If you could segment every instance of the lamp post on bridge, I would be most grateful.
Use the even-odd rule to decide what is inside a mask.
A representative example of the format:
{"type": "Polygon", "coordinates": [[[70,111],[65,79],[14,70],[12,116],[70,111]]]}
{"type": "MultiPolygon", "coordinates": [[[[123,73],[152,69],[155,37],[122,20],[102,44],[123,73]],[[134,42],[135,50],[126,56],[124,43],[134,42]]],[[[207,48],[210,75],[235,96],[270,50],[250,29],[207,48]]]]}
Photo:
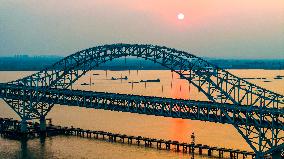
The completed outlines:
{"type": "Polygon", "coordinates": [[[192,149],[192,154],[191,159],[194,159],[194,155],[195,145],[195,136],[194,132],[192,132],[191,137],[192,143],[191,141],[192,149]]]}

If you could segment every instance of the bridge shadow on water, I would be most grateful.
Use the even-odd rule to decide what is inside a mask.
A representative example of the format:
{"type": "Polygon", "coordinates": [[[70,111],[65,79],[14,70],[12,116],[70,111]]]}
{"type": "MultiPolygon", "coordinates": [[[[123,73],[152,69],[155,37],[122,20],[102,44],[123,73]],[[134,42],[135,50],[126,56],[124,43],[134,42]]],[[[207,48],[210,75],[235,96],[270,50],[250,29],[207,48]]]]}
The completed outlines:
{"type": "Polygon", "coordinates": [[[20,143],[20,147],[19,152],[17,157],[16,155],[16,158],[27,159],[35,158],[39,158],[39,155],[42,158],[46,158],[49,156],[45,156],[48,154],[52,156],[52,152],[49,152],[46,148],[45,143],[46,145],[46,137],[44,136],[42,136],[39,138],[40,142],[37,142],[38,140],[30,142],[28,141],[31,141],[27,138],[23,138],[19,141],[20,143]]]}
{"type": "Polygon", "coordinates": [[[24,137],[18,140],[12,140],[0,137],[0,158],[3,159],[32,159],[45,158],[49,159],[54,158],[58,158],[56,154],[57,152],[53,150],[54,149],[50,146],[56,146],[53,142],[54,139],[51,137],[47,137],[43,136],[38,138],[33,139],[29,138],[24,138],[24,137]]]}

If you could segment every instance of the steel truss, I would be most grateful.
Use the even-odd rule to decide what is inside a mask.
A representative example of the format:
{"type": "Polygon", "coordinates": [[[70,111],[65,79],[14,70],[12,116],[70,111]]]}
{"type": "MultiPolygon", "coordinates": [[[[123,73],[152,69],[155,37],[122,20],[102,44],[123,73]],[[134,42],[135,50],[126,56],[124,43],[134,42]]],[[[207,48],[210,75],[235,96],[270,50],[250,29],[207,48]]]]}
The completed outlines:
{"type": "MultiPolygon", "coordinates": [[[[30,90],[16,98],[11,98],[7,96],[2,97],[9,105],[23,119],[30,119],[39,118],[46,115],[51,109],[55,103],[45,101],[46,96],[40,94],[39,92],[48,92],[55,89],[67,91],[67,88],[72,88],[72,84],[78,79],[86,73],[99,65],[117,58],[129,56],[133,56],[138,57],[158,63],[167,68],[177,73],[182,77],[187,80],[205,94],[212,104],[217,103],[221,105],[230,105],[234,107],[235,113],[225,110],[226,114],[220,109],[218,109],[222,115],[231,116],[233,114],[237,115],[235,119],[246,120],[245,124],[237,124],[241,121],[235,122],[225,122],[233,125],[257,154],[259,156],[283,149],[283,116],[284,96],[262,88],[243,79],[239,78],[224,70],[200,58],[186,52],[173,49],[162,46],[131,44],[113,44],[107,45],[99,46],[80,51],[61,60],[50,67],[32,75],[15,81],[10,82],[6,85],[19,87],[24,90],[30,90]],[[242,112],[243,108],[249,114],[237,113],[235,112],[242,112]],[[281,112],[276,115],[270,111],[275,110],[281,112]],[[267,127],[259,127],[265,123],[269,123],[267,127]],[[277,126],[280,122],[280,128],[277,126]],[[265,113],[262,111],[269,111],[265,113]]],[[[128,95],[128,98],[136,97],[132,95],[128,95]]],[[[206,118],[198,118],[199,121],[206,118]]]]}

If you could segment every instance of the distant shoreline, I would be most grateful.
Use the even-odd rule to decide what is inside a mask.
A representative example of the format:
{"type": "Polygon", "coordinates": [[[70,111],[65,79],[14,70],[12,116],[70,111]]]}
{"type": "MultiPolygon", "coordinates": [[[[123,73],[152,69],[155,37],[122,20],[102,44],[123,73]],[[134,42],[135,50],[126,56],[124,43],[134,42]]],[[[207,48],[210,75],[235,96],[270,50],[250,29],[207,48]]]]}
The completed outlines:
{"type": "MultiPolygon", "coordinates": [[[[26,56],[16,56],[14,57],[0,57],[0,71],[39,71],[50,66],[63,58],[64,57],[50,56],[38,56],[34,57],[26,56]]],[[[204,59],[213,64],[221,68],[226,69],[255,69],[276,70],[284,70],[284,59],[252,59],[225,59],[207,58],[205,57],[204,59]]],[[[119,59],[114,59],[113,61],[105,63],[100,66],[95,68],[94,70],[153,70],[168,70],[160,65],[156,64],[151,61],[137,58],[129,58],[125,61],[124,57],[119,59]]]]}
{"type": "MultiPolygon", "coordinates": [[[[229,69],[225,68],[225,70],[284,70],[284,69],[270,69],[254,68],[227,68],[229,69]]],[[[168,69],[134,69],[122,70],[116,69],[118,70],[110,69],[91,69],[94,70],[101,70],[116,71],[127,71],[132,70],[130,71],[143,70],[170,70],[168,69]]],[[[19,70],[21,69],[17,70],[4,70],[0,69],[0,72],[14,72],[23,71],[27,72],[36,71],[42,71],[40,70],[19,70]]]]}

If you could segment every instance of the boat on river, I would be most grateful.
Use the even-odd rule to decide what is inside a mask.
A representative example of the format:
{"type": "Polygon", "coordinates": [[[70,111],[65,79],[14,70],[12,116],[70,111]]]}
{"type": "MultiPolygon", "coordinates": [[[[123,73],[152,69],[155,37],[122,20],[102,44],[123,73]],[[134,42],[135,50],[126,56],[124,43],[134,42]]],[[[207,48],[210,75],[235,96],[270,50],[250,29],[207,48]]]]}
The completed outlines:
{"type": "Polygon", "coordinates": [[[139,82],[160,82],[160,81],[159,77],[158,79],[150,80],[142,80],[139,82]]]}

